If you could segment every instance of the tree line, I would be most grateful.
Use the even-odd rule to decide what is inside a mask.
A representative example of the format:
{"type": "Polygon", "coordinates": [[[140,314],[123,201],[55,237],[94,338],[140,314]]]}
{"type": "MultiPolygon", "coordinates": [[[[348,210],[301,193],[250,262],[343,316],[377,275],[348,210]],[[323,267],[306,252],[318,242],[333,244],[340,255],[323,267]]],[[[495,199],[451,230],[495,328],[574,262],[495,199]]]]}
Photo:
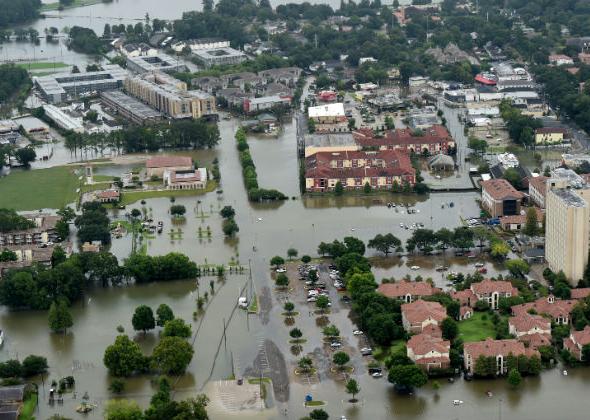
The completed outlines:
{"type": "Polygon", "coordinates": [[[22,23],[39,17],[39,10],[41,6],[41,0],[0,0],[0,10],[3,10],[0,14],[0,27],[22,23]]]}

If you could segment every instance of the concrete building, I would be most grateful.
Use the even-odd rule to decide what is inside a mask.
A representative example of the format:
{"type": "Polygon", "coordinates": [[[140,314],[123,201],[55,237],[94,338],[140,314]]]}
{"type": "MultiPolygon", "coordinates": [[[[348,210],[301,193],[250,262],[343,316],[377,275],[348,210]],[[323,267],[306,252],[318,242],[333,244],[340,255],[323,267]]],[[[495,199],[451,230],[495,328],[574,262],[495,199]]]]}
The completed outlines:
{"type": "Polygon", "coordinates": [[[166,188],[173,190],[202,189],[206,188],[207,182],[207,171],[204,167],[192,170],[180,170],[168,169],[164,171],[163,177],[166,188]]]}
{"type": "Polygon", "coordinates": [[[127,66],[128,70],[139,74],[157,72],[171,73],[174,72],[182,72],[187,71],[187,67],[176,58],[163,54],[159,54],[155,55],[147,56],[127,57],[127,66]]]}
{"type": "Polygon", "coordinates": [[[179,53],[183,51],[186,47],[190,48],[191,52],[195,53],[193,52],[200,50],[209,49],[230,48],[230,41],[225,40],[220,38],[201,38],[190,40],[177,42],[170,47],[175,51],[179,53]]]}
{"type": "Polygon", "coordinates": [[[59,108],[53,105],[49,104],[43,106],[44,111],[46,116],[54,122],[60,128],[78,133],[83,133],[84,131],[83,121],[81,117],[77,118],[69,115],[59,108]]]}
{"type": "Polygon", "coordinates": [[[193,170],[193,163],[191,158],[186,156],[156,156],[146,160],[146,172],[148,177],[156,176],[157,177],[163,177],[165,171],[184,172],[193,170]]]}
{"type": "Polygon", "coordinates": [[[103,91],[120,89],[123,85],[123,81],[127,78],[127,71],[116,65],[103,65],[103,71],[71,74],[72,73],[62,73],[45,76],[35,77],[32,80],[43,98],[50,103],[60,103],[76,97],[94,92],[98,93],[103,91]]]}
{"type": "Polygon", "coordinates": [[[333,103],[308,108],[308,117],[315,123],[315,133],[341,132],[348,131],[348,120],[345,114],[343,103],[333,103]]]}
{"type": "Polygon", "coordinates": [[[556,54],[554,55],[549,55],[548,59],[550,64],[557,65],[555,66],[569,65],[573,65],[574,63],[573,59],[570,57],[566,55],[560,54],[556,54]]]}
{"type": "Polygon", "coordinates": [[[524,194],[516,190],[507,180],[499,178],[481,182],[482,192],[482,207],[494,218],[507,215],[516,215],[520,213],[521,202],[524,197],[524,194]]]}
{"type": "Polygon", "coordinates": [[[547,145],[558,144],[563,142],[567,135],[567,131],[565,128],[557,127],[543,127],[535,130],[535,144],[543,145],[547,145]]]}
{"type": "Polygon", "coordinates": [[[412,187],[416,181],[415,171],[411,164],[409,156],[406,152],[394,150],[380,151],[321,152],[319,152],[305,158],[305,170],[306,190],[313,192],[333,191],[339,181],[344,189],[362,189],[367,183],[374,189],[396,189],[400,191],[405,187],[412,187]]]}
{"type": "Polygon", "coordinates": [[[29,229],[23,230],[4,232],[0,232],[0,246],[30,244],[37,244],[57,241],[57,234],[55,226],[60,219],[60,216],[53,216],[46,214],[38,213],[40,214],[25,214],[23,216],[33,222],[35,226],[29,229]]]}
{"type": "Polygon", "coordinates": [[[249,98],[244,100],[243,105],[243,109],[246,114],[255,113],[269,110],[275,107],[286,107],[290,106],[292,100],[292,96],[282,96],[277,95],[273,96],[269,96],[254,98],[249,98]]]}
{"type": "Polygon", "coordinates": [[[153,123],[162,120],[163,114],[157,111],[134,98],[127,95],[120,91],[101,92],[101,100],[103,104],[110,108],[125,118],[137,124],[143,125],[153,123]]]}
{"type": "Polygon", "coordinates": [[[356,151],[360,150],[360,147],[355,140],[351,132],[346,133],[309,134],[305,135],[305,151],[304,153],[305,157],[311,156],[319,152],[337,152],[356,151]]]}
{"type": "Polygon", "coordinates": [[[151,106],[157,110],[174,119],[191,118],[199,118],[216,112],[215,97],[202,91],[193,90],[189,91],[185,83],[170,76],[164,73],[155,72],[141,76],[126,79],[124,84],[126,92],[151,106]]]}
{"type": "Polygon", "coordinates": [[[241,63],[247,60],[247,56],[242,52],[229,47],[224,48],[208,49],[200,49],[192,52],[196,58],[207,68],[220,65],[233,65],[241,63]]]}
{"type": "MultiPolygon", "coordinates": [[[[546,234],[545,257],[551,269],[555,272],[563,271],[572,285],[576,285],[578,280],[583,278],[584,270],[588,262],[588,257],[590,226],[590,208],[587,202],[578,192],[583,190],[576,191],[566,188],[552,188],[547,192],[546,201],[546,223],[545,230],[546,234]]],[[[588,195],[590,190],[585,190],[588,195]]]]}
{"type": "Polygon", "coordinates": [[[550,178],[543,176],[538,176],[530,179],[529,182],[529,196],[533,203],[541,208],[545,208],[545,200],[547,189],[547,180],[550,178]]]}

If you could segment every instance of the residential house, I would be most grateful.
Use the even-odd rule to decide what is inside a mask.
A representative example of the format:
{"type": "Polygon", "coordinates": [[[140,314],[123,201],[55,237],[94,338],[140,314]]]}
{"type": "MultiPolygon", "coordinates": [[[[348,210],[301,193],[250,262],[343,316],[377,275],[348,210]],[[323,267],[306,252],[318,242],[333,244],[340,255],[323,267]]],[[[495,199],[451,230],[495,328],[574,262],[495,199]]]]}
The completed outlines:
{"type": "Polygon", "coordinates": [[[571,311],[578,302],[577,300],[568,299],[566,300],[557,299],[552,295],[540,298],[535,301],[513,306],[511,307],[513,315],[518,315],[524,313],[533,313],[550,316],[554,323],[561,325],[567,325],[569,322],[571,311]]]}
{"type": "Polygon", "coordinates": [[[533,203],[541,208],[545,208],[545,199],[547,191],[547,181],[549,178],[545,176],[539,176],[533,177],[529,180],[529,196],[533,203]]]}
{"type": "Polygon", "coordinates": [[[166,170],[171,171],[187,171],[192,170],[193,166],[192,158],[185,156],[156,156],[146,160],[147,177],[150,178],[154,176],[162,178],[166,170]]]}
{"type": "Polygon", "coordinates": [[[207,172],[206,168],[197,168],[199,169],[183,170],[179,170],[169,169],[165,170],[163,175],[164,183],[167,189],[176,190],[198,189],[202,189],[206,188],[207,182],[207,172]]]}
{"type": "MultiPolygon", "coordinates": [[[[526,224],[527,218],[527,214],[517,214],[519,215],[502,216],[499,218],[502,229],[509,231],[518,231],[522,229],[526,224]]],[[[537,227],[541,229],[543,226],[544,213],[540,209],[535,207],[535,211],[537,216],[537,227]]]]}
{"type": "Polygon", "coordinates": [[[400,300],[406,303],[410,303],[423,297],[430,296],[443,291],[439,288],[433,287],[429,282],[420,281],[412,282],[403,280],[395,283],[384,283],[379,286],[377,290],[380,293],[390,298],[400,300]]]}
{"type": "Polygon", "coordinates": [[[560,54],[556,54],[554,55],[549,55],[548,59],[550,64],[557,65],[555,66],[569,65],[573,65],[574,63],[573,59],[570,57],[566,55],[560,54]]]}
{"type": "Polygon", "coordinates": [[[535,129],[535,144],[540,145],[549,145],[561,143],[567,138],[567,129],[560,127],[543,127],[535,129]]]}
{"type": "Polygon", "coordinates": [[[254,97],[254,93],[247,93],[238,88],[227,88],[216,91],[216,98],[220,99],[226,102],[229,107],[243,108],[243,104],[245,100],[250,99],[254,97]]]}
{"type": "Polygon", "coordinates": [[[446,369],[450,367],[450,342],[439,337],[424,333],[422,333],[411,337],[406,346],[407,350],[407,357],[427,372],[433,369],[446,369]]]}
{"type": "Polygon", "coordinates": [[[265,79],[266,83],[272,83],[270,82],[280,83],[286,85],[290,87],[295,87],[298,80],[301,75],[302,71],[299,67],[286,67],[282,68],[270,69],[259,72],[259,76],[265,79]]]}
{"type": "Polygon", "coordinates": [[[589,296],[590,296],[590,287],[585,287],[587,288],[577,288],[571,289],[571,293],[570,298],[572,299],[579,300],[584,299],[589,296]]]}
{"type": "Polygon", "coordinates": [[[119,190],[115,189],[107,189],[109,190],[104,190],[96,191],[94,194],[95,201],[97,201],[103,203],[114,203],[119,201],[120,199],[120,194],[119,190]]]}
{"type": "Polygon", "coordinates": [[[578,54],[578,58],[580,62],[587,65],[590,64],[590,53],[586,53],[582,52],[578,54]]]}
{"type": "Polygon", "coordinates": [[[460,291],[451,291],[450,295],[453,299],[458,301],[463,306],[469,307],[473,308],[478,300],[477,296],[473,292],[471,289],[467,289],[460,291]]]}
{"type": "Polygon", "coordinates": [[[472,283],[470,288],[478,300],[483,300],[493,309],[498,309],[499,299],[505,297],[518,296],[518,291],[509,281],[495,281],[490,279],[486,279],[477,283],[472,283]]]}
{"type": "Polygon", "coordinates": [[[497,179],[493,179],[481,182],[482,192],[482,207],[494,218],[506,215],[516,215],[520,213],[521,202],[524,197],[523,193],[517,190],[505,179],[501,178],[497,179]]]}
{"type": "Polygon", "coordinates": [[[416,180],[415,171],[411,164],[409,156],[406,152],[395,150],[386,150],[384,151],[358,151],[332,152],[319,152],[307,157],[305,161],[305,170],[306,190],[316,192],[333,191],[339,181],[344,189],[361,189],[367,184],[376,189],[391,189],[414,186],[416,180]]]}
{"type": "Polygon", "coordinates": [[[440,303],[421,300],[418,300],[411,303],[403,304],[401,308],[402,316],[402,322],[405,330],[410,333],[421,333],[425,327],[432,325],[439,326],[447,316],[446,310],[440,303]]]}
{"type": "Polygon", "coordinates": [[[522,312],[517,315],[510,318],[508,322],[509,329],[509,333],[532,348],[536,348],[547,345],[551,345],[551,321],[543,316],[530,314],[526,312],[522,312]]]}
{"type": "Polygon", "coordinates": [[[568,350],[576,359],[580,361],[584,360],[583,354],[583,350],[584,346],[590,344],[590,326],[586,326],[582,331],[572,331],[569,337],[564,340],[564,348],[568,350]]]}
{"type": "Polygon", "coordinates": [[[34,223],[34,227],[29,229],[5,232],[0,232],[0,246],[13,245],[36,244],[51,242],[56,242],[57,238],[56,223],[60,220],[60,216],[54,216],[42,213],[38,213],[36,214],[24,214],[23,216],[34,223]]]}
{"type": "Polygon", "coordinates": [[[206,76],[202,77],[191,79],[191,86],[195,88],[199,89],[210,94],[214,94],[218,90],[222,88],[223,84],[222,80],[220,78],[212,76],[206,76]]]}
{"type": "Polygon", "coordinates": [[[455,143],[452,137],[446,128],[441,125],[435,124],[428,128],[415,130],[406,128],[387,131],[383,136],[378,136],[370,129],[362,129],[355,132],[355,137],[361,146],[365,148],[376,148],[381,150],[392,149],[396,149],[405,150],[410,153],[427,153],[431,154],[444,153],[448,153],[455,147],[455,143]]]}
{"type": "Polygon", "coordinates": [[[492,357],[496,359],[496,374],[501,375],[506,374],[508,370],[507,362],[506,360],[509,355],[516,356],[524,355],[528,357],[540,355],[536,350],[527,349],[523,343],[514,339],[496,340],[489,338],[484,341],[467,343],[464,344],[464,367],[467,372],[471,374],[475,373],[476,363],[479,357],[492,357]]]}

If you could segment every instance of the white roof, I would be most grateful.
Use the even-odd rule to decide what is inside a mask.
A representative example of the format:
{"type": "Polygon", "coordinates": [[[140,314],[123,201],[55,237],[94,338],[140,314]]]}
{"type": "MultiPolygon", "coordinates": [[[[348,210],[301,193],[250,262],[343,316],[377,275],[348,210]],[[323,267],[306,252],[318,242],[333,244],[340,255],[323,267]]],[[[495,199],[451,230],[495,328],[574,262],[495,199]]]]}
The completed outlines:
{"type": "Polygon", "coordinates": [[[316,118],[336,116],[345,116],[344,108],[343,103],[332,103],[334,104],[329,104],[318,106],[308,108],[308,114],[310,118],[316,118]]]}

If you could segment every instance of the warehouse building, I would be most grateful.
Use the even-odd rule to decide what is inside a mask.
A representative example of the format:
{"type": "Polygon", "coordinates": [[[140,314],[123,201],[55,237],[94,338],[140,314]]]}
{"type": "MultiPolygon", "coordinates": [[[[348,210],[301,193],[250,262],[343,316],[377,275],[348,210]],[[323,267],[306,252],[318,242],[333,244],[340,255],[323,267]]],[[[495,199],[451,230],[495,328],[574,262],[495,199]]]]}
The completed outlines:
{"type": "Polygon", "coordinates": [[[120,91],[101,92],[101,99],[103,103],[125,118],[137,124],[143,125],[157,122],[163,118],[163,114],[155,110],[136,99],[131,97],[120,91]]]}

